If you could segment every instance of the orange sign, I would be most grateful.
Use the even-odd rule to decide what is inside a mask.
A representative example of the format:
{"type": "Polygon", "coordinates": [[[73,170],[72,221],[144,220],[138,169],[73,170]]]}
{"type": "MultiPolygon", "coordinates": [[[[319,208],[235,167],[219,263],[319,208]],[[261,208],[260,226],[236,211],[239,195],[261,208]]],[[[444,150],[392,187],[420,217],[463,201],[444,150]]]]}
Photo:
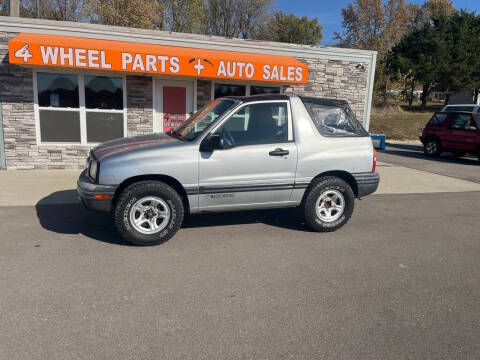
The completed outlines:
{"type": "Polygon", "coordinates": [[[158,45],[51,35],[22,33],[9,41],[9,61],[13,64],[96,70],[170,75],[218,79],[229,79],[268,82],[291,83],[306,83],[308,76],[308,67],[294,57],[201,49],[158,45]]]}

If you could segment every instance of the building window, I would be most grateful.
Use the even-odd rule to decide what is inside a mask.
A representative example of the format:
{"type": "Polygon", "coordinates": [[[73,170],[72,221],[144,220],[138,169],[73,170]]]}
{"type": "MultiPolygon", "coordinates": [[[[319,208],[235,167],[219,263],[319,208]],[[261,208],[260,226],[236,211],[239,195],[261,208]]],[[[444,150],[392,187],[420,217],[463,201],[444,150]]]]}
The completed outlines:
{"type": "Polygon", "coordinates": [[[97,143],[123,137],[126,119],[126,114],[124,100],[124,91],[125,83],[123,77],[114,77],[37,72],[36,77],[36,103],[38,104],[36,112],[38,119],[40,132],[39,137],[40,143],[65,143],[86,144],[97,143]]]}
{"type": "Polygon", "coordinates": [[[216,99],[221,97],[232,96],[245,96],[267,94],[281,94],[283,89],[279,86],[264,86],[260,85],[240,84],[235,84],[213,83],[212,90],[212,101],[216,99]]]}
{"type": "Polygon", "coordinates": [[[252,85],[250,88],[250,95],[269,94],[280,94],[280,87],[257,86],[256,86],[252,85]]]}
{"type": "Polygon", "coordinates": [[[226,96],[245,96],[246,94],[246,85],[232,84],[217,84],[217,82],[214,86],[214,99],[215,99],[226,96]]]}

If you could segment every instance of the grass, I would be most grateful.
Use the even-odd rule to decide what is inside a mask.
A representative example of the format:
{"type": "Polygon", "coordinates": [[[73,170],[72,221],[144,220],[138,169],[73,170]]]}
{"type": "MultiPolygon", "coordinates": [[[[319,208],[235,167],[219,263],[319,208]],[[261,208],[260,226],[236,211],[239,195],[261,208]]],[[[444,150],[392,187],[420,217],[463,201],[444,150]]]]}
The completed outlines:
{"type": "Polygon", "coordinates": [[[443,105],[439,103],[428,104],[427,109],[421,109],[419,105],[414,105],[411,110],[405,105],[401,104],[397,105],[389,105],[382,107],[372,106],[370,125],[369,132],[379,134],[385,134],[387,139],[398,140],[416,140],[431,117],[434,112],[440,110],[443,105]]]}

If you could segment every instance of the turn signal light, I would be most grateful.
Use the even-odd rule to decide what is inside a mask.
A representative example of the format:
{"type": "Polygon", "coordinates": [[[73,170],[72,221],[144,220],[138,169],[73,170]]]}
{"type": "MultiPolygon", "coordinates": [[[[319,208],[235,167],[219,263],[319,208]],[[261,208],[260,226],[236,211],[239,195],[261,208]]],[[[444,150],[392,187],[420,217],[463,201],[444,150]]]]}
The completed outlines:
{"type": "Polygon", "coordinates": [[[375,172],[376,168],[377,159],[376,157],[377,153],[375,149],[374,148],[373,161],[372,173],[375,172]]]}
{"type": "Polygon", "coordinates": [[[97,199],[101,200],[105,200],[110,198],[110,195],[108,194],[94,194],[94,198],[97,199]]]}

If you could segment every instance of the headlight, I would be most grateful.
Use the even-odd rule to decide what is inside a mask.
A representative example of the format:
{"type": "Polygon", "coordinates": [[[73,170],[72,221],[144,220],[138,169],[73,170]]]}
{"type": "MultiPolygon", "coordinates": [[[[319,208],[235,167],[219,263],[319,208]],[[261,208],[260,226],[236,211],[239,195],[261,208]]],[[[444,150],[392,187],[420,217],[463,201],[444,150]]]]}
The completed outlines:
{"type": "Polygon", "coordinates": [[[98,166],[98,162],[94,160],[91,160],[89,170],[89,176],[94,180],[96,180],[98,166]]]}

